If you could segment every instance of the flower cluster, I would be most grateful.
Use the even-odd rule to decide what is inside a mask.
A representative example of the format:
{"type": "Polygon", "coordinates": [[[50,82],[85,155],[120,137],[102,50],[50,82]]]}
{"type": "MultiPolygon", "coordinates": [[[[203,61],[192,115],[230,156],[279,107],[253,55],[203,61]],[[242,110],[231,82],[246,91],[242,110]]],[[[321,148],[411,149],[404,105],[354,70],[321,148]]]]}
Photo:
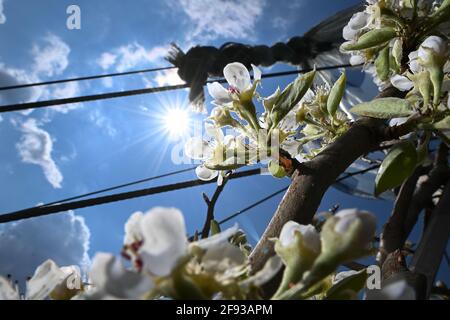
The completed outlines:
{"type": "Polygon", "coordinates": [[[325,85],[312,90],[315,70],[300,76],[283,90],[278,89],[268,97],[261,97],[256,90],[261,81],[261,71],[253,65],[253,83],[246,67],[240,63],[230,63],[224,69],[224,75],[229,85],[227,89],[217,82],[207,85],[215,106],[205,124],[205,130],[209,138],[195,137],[188,140],[185,146],[185,154],[192,159],[201,160],[202,164],[196,170],[198,177],[203,180],[215,179],[219,174],[219,184],[223,174],[218,173],[263,161],[268,163],[269,171],[278,178],[285,175],[283,167],[279,165],[280,155],[287,155],[292,158],[302,159],[313,156],[324,146],[348,129],[348,119],[338,108],[345,90],[345,74],[342,75],[332,88],[325,85]],[[260,113],[254,103],[255,99],[263,104],[260,113]],[[226,128],[227,135],[223,134],[226,128]]]}
{"type": "MultiPolygon", "coordinates": [[[[125,234],[122,259],[108,253],[97,253],[93,259],[87,284],[81,283],[80,273],[73,266],[60,268],[50,259],[38,267],[33,277],[28,281],[26,294],[23,298],[7,279],[0,277],[0,299],[159,299],[163,298],[178,299],[261,299],[259,288],[276,275],[285,264],[283,279],[273,299],[308,298],[325,298],[337,290],[334,285],[341,281],[334,278],[335,270],[341,263],[364,256],[370,252],[370,247],[375,230],[375,219],[372,214],[355,210],[344,210],[324,222],[321,233],[312,225],[303,225],[290,221],[284,225],[278,239],[274,239],[276,255],[269,259],[263,269],[252,275],[249,274],[248,246],[245,234],[235,226],[200,240],[186,238],[185,222],[182,213],[174,208],[155,207],[146,213],[138,212],[131,216],[125,226],[125,234]]],[[[353,288],[357,293],[362,287],[353,288]]],[[[349,275],[360,277],[361,273],[349,275]]],[[[343,278],[343,274],[336,278],[343,278]]],[[[350,290],[344,286],[343,290],[350,290]]]]}
{"type": "MultiPolygon", "coordinates": [[[[404,74],[406,71],[403,67],[404,62],[410,50],[418,46],[421,41],[425,40],[421,46],[419,61],[417,52],[409,54],[410,62],[410,70],[415,74],[420,72],[417,65],[414,61],[430,65],[426,61],[430,55],[440,55],[442,59],[447,51],[447,39],[450,29],[449,18],[450,3],[446,0],[440,1],[420,0],[416,1],[402,0],[367,0],[367,5],[364,11],[355,13],[343,30],[343,36],[346,41],[341,47],[342,51],[351,54],[350,62],[355,65],[364,63],[366,70],[374,76],[375,82],[382,90],[392,83],[399,83],[400,79],[396,75],[404,74]],[[435,37],[425,39],[431,35],[435,37]]],[[[405,88],[406,84],[400,84],[405,88]]]]}

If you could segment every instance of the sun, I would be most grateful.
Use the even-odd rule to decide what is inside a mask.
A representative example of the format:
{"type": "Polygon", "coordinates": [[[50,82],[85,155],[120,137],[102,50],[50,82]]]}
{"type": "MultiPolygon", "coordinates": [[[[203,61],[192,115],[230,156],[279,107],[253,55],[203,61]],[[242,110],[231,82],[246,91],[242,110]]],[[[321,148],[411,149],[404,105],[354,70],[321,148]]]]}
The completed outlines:
{"type": "Polygon", "coordinates": [[[174,139],[181,138],[187,134],[188,132],[191,120],[189,114],[188,110],[180,107],[171,107],[166,110],[162,120],[163,120],[163,125],[165,130],[168,134],[170,138],[174,139]]]}

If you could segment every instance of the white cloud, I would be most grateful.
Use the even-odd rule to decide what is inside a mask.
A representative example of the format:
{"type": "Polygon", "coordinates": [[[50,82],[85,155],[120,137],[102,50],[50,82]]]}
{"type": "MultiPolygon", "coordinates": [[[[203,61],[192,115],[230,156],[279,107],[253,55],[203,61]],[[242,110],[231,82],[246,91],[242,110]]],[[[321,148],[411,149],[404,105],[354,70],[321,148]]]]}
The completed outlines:
{"type": "MultiPolygon", "coordinates": [[[[41,76],[51,76],[61,74],[67,67],[69,63],[68,56],[70,52],[69,46],[56,35],[49,33],[40,41],[34,44],[31,51],[33,62],[30,70],[11,67],[0,62],[0,86],[5,86],[38,82],[42,81],[41,76]]],[[[18,90],[8,90],[0,92],[0,104],[6,104],[22,103],[44,99],[49,99],[67,97],[68,95],[78,93],[79,91],[78,83],[68,83],[67,85],[63,85],[47,87],[37,87],[25,88],[18,90]]],[[[30,114],[33,110],[28,110],[21,113],[26,115],[30,114]]],[[[66,108],[60,108],[60,110],[72,109],[73,105],[66,108]]]]}
{"type": "Polygon", "coordinates": [[[117,134],[117,130],[116,129],[113,125],[110,119],[104,115],[103,114],[102,112],[97,109],[93,109],[89,114],[89,120],[97,126],[102,129],[104,133],[111,137],[113,137],[117,134]]]}
{"type": "MultiPolygon", "coordinates": [[[[74,97],[80,94],[80,87],[78,82],[69,82],[59,86],[53,87],[55,88],[48,93],[50,99],[59,99],[71,97],[74,97]]],[[[46,110],[59,112],[65,114],[72,110],[82,107],[82,103],[76,103],[74,104],[67,104],[53,107],[46,110]]]]}
{"type": "Polygon", "coordinates": [[[159,72],[158,72],[155,78],[155,80],[158,86],[171,85],[176,85],[185,83],[179,76],[177,72],[179,70],[177,69],[170,69],[159,72]]]}
{"type": "MultiPolygon", "coordinates": [[[[4,105],[8,104],[21,103],[32,101],[37,101],[46,90],[42,87],[32,87],[30,88],[25,88],[18,90],[6,90],[0,92],[0,104],[4,105]]],[[[41,80],[32,72],[28,72],[23,69],[18,69],[6,66],[5,64],[0,62],[0,86],[8,86],[26,83],[36,82],[41,80]]]]}
{"type": "Polygon", "coordinates": [[[35,268],[47,259],[52,258],[59,266],[70,265],[78,265],[83,271],[87,268],[90,262],[88,253],[90,240],[90,233],[89,229],[85,223],[84,218],[69,211],[69,212],[30,219],[0,225],[0,275],[7,276],[5,275],[10,274],[21,283],[29,276],[33,275],[35,268]]]}
{"type": "Polygon", "coordinates": [[[113,65],[115,64],[117,57],[117,55],[109,52],[104,52],[97,60],[97,62],[103,70],[104,69],[108,69],[113,65]]]}
{"type": "Polygon", "coordinates": [[[159,46],[147,49],[137,42],[134,42],[129,44],[116,48],[109,52],[105,52],[97,59],[97,63],[102,69],[107,70],[113,67],[117,72],[121,72],[132,69],[140,65],[144,65],[147,63],[153,63],[158,62],[166,56],[169,49],[169,46],[159,46]]]}
{"type": "Polygon", "coordinates": [[[236,39],[241,38],[253,38],[255,34],[254,29],[258,20],[262,15],[266,0],[249,0],[245,1],[225,0],[177,0],[176,6],[181,8],[188,17],[193,27],[187,35],[188,39],[211,40],[221,37],[232,38],[236,39]]]}
{"type": "Polygon", "coordinates": [[[21,123],[19,128],[22,132],[22,136],[20,140],[16,145],[18,151],[22,161],[26,163],[35,164],[41,167],[48,182],[55,188],[61,188],[61,183],[63,179],[63,176],[53,159],[51,155],[53,147],[53,142],[49,133],[38,126],[37,120],[31,118],[24,121],[26,122],[21,123]]]}
{"type": "Polygon", "coordinates": [[[286,18],[282,17],[275,17],[272,21],[272,26],[277,29],[284,30],[288,28],[289,22],[286,18]]]}
{"type": "Polygon", "coordinates": [[[35,44],[33,45],[32,52],[34,62],[33,71],[36,75],[40,75],[50,77],[61,74],[67,67],[69,63],[68,56],[70,52],[70,47],[56,35],[50,33],[43,38],[43,45],[35,44]]]}
{"type": "Polygon", "coordinates": [[[6,17],[4,13],[4,9],[3,0],[0,0],[0,24],[4,24],[6,21],[6,17]]]}

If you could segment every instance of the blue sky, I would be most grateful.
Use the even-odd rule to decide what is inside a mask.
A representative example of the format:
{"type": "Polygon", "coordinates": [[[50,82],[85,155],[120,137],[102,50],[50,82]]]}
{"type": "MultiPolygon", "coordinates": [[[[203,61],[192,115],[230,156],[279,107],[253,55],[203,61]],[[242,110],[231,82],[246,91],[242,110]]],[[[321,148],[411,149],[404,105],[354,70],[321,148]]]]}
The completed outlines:
{"type": "MultiPolygon", "coordinates": [[[[28,1],[22,0],[0,0],[0,58],[0,85],[38,81],[163,66],[168,64],[164,59],[169,44],[176,41],[184,50],[195,44],[220,45],[228,41],[238,41],[246,43],[271,44],[303,33],[330,15],[359,2],[350,0],[282,1],[246,1],[242,3],[213,0],[181,0],[155,1],[137,0],[132,2],[91,0],[77,1],[55,0],[28,1]],[[81,7],[81,30],[67,30],[66,25],[66,7],[75,3],[81,7]]],[[[187,91],[147,95],[38,110],[27,113],[3,113],[0,119],[0,184],[0,212],[7,212],[150,176],[181,169],[190,165],[174,165],[171,160],[171,150],[179,142],[169,138],[161,129],[161,119],[169,106],[186,107],[187,91]]],[[[200,192],[213,193],[215,186],[211,185],[78,210],[54,216],[0,226],[0,237],[10,240],[0,244],[0,273],[15,272],[20,279],[46,257],[53,258],[60,264],[88,264],[88,257],[99,251],[119,253],[122,244],[124,223],[134,211],[146,211],[155,206],[174,206],[183,210],[189,232],[201,228],[206,210],[200,192]]],[[[177,83],[175,72],[167,72],[53,86],[0,93],[0,104],[7,104],[177,83]]],[[[256,176],[230,182],[220,198],[216,211],[216,218],[220,219],[290,183],[287,179],[278,180],[268,176],[256,176]]],[[[326,210],[338,202],[343,207],[368,208],[379,216],[379,228],[390,212],[391,202],[361,199],[330,189],[323,200],[319,210],[326,210]]],[[[257,240],[281,199],[281,194],[230,223],[238,222],[248,233],[253,242],[257,240]]],[[[269,96],[278,85],[285,86],[293,77],[264,80],[261,93],[269,96]]],[[[195,178],[194,171],[144,184],[151,186],[195,178]]],[[[365,97],[369,98],[376,94],[376,89],[365,80],[365,97]]],[[[288,70],[291,66],[277,65],[272,70],[288,70]]],[[[442,277],[449,279],[448,267],[442,277]]],[[[197,115],[191,115],[195,119],[202,119],[197,115]]]]}

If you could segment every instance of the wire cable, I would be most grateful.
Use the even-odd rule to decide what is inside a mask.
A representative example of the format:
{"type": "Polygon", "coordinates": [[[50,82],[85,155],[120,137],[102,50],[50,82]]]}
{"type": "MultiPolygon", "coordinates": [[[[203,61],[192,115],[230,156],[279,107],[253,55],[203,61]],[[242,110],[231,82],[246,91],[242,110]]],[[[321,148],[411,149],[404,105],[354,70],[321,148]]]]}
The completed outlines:
{"type": "Polygon", "coordinates": [[[136,74],[143,73],[147,73],[151,72],[162,71],[177,68],[174,66],[170,66],[166,67],[163,67],[147,69],[137,70],[122,72],[105,74],[90,76],[79,77],[73,78],[64,79],[41,82],[22,84],[12,85],[8,86],[0,87],[0,91],[24,88],[38,86],[48,85],[64,83],[78,81],[91,80],[104,78],[136,74]]]}
{"type": "Polygon", "coordinates": [[[63,203],[75,200],[102,193],[115,190],[126,187],[146,182],[178,174],[186,172],[195,170],[196,166],[192,167],[163,174],[143,179],[138,180],[123,184],[103,189],[98,190],[80,195],[71,197],[48,203],[36,207],[47,207],[52,205],[57,204],[63,203]]]}
{"type": "MultiPolygon", "coordinates": [[[[205,181],[197,179],[177,183],[142,189],[126,192],[113,194],[99,197],[57,204],[48,206],[48,205],[30,208],[10,213],[0,215],[0,223],[4,223],[23,219],[36,217],[64,211],[73,210],[83,208],[130,199],[161,193],[214,183],[216,180],[205,181]]],[[[235,179],[260,174],[261,170],[259,168],[233,173],[228,179],[235,179]]]]}
{"type": "MultiPolygon", "coordinates": [[[[285,191],[290,187],[288,186],[287,186],[259,200],[240,210],[234,213],[219,221],[218,222],[219,226],[220,225],[242,214],[267,201],[281,193],[285,191]]],[[[353,176],[366,173],[379,167],[380,165],[381,164],[377,164],[354,172],[344,174],[343,176],[337,179],[336,178],[335,184],[336,183],[349,178],[353,176]]]]}
{"type": "MultiPolygon", "coordinates": [[[[67,98],[49,100],[16,104],[0,106],[0,113],[47,107],[52,106],[58,106],[68,104],[109,99],[123,97],[169,91],[182,89],[190,87],[188,84],[180,84],[178,85],[174,85],[157,87],[137,89],[97,94],[82,96],[67,98]]],[[[306,69],[277,72],[263,74],[261,78],[268,78],[284,76],[307,72],[312,71],[311,67],[306,69]]],[[[344,64],[340,65],[330,66],[316,68],[317,71],[321,71],[341,68],[356,67],[349,64],[344,64]]],[[[218,82],[225,83],[226,79],[219,79],[218,82]]],[[[211,83],[216,80],[210,80],[206,83],[211,83]]]]}

